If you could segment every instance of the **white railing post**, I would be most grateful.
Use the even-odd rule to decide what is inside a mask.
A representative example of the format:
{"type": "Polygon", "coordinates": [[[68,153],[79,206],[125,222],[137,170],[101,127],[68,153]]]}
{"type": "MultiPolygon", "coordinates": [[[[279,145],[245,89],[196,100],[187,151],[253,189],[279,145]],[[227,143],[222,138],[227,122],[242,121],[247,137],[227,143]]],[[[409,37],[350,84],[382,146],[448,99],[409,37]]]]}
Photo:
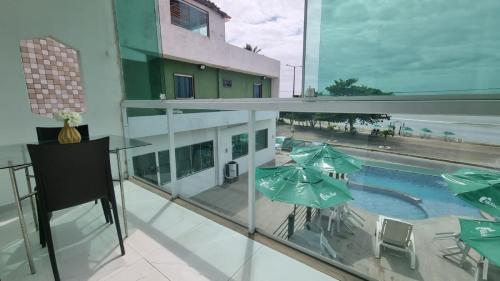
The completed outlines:
{"type": "Polygon", "coordinates": [[[255,111],[251,109],[248,113],[248,230],[251,235],[255,232],[256,216],[256,201],[255,197],[256,193],[255,186],[255,145],[256,141],[255,136],[255,111]]]}
{"type": "Polygon", "coordinates": [[[171,180],[170,184],[173,199],[178,197],[177,183],[176,185],[177,180],[176,165],[175,144],[175,140],[174,119],[173,108],[167,108],[168,135],[169,141],[169,156],[170,168],[171,180]]]}
{"type": "MultiPolygon", "coordinates": [[[[122,104],[121,109],[122,124],[123,134],[124,139],[126,139],[130,138],[129,133],[128,114],[127,110],[128,108],[122,104]]],[[[125,162],[127,173],[126,178],[130,178],[133,174],[132,159],[131,153],[126,149],[124,150],[125,156],[125,162]]]]}

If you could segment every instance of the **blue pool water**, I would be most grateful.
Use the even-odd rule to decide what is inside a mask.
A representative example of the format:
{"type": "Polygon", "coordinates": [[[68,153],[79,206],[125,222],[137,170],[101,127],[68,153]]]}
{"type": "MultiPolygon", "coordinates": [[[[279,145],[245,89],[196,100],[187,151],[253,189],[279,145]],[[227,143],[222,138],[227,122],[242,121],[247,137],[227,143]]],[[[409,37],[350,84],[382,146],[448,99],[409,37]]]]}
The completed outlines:
{"type": "Polygon", "coordinates": [[[351,189],[354,199],[353,204],[372,212],[388,216],[406,219],[423,219],[429,217],[436,217],[452,215],[479,218],[481,217],[479,210],[469,205],[455,196],[449,191],[441,177],[437,176],[370,166],[365,166],[362,170],[352,174],[349,177],[350,182],[356,184],[383,188],[402,192],[421,199],[421,203],[410,202],[394,196],[390,196],[386,194],[354,188],[351,189]]]}

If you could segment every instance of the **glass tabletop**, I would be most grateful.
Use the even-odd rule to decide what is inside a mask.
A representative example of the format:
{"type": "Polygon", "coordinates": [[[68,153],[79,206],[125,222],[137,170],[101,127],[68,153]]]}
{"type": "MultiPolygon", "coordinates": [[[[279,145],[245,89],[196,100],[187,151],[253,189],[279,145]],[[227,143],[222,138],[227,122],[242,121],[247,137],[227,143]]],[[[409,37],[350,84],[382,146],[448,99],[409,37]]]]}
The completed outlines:
{"type": "MultiPolygon", "coordinates": [[[[32,164],[31,163],[27,147],[27,143],[22,144],[0,145],[0,169],[3,169],[28,165],[32,164]]],[[[144,142],[136,139],[130,139],[120,136],[112,135],[107,136],[99,136],[91,137],[90,140],[94,140],[99,139],[105,137],[109,137],[110,142],[109,147],[110,152],[116,152],[120,150],[124,150],[139,147],[151,145],[151,143],[144,142]]],[[[33,144],[37,144],[35,141],[33,144]]]]}

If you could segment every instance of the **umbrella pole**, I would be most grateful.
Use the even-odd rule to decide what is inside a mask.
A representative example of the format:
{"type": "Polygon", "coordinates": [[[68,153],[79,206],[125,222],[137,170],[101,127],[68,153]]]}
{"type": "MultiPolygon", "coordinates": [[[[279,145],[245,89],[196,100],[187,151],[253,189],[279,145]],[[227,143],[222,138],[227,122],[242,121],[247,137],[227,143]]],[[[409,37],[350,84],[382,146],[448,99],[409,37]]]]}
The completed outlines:
{"type": "Polygon", "coordinates": [[[295,218],[296,210],[296,206],[294,203],[294,207],[293,214],[290,214],[288,217],[288,233],[287,237],[288,239],[293,235],[295,226],[295,218]]]}

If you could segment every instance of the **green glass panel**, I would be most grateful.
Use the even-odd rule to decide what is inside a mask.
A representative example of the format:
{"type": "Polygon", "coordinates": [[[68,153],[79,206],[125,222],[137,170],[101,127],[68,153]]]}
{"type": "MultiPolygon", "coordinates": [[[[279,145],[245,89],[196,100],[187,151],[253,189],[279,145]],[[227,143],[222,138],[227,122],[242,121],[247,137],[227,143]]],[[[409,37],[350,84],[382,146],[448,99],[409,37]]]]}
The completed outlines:
{"type": "Polygon", "coordinates": [[[161,41],[158,36],[159,30],[157,18],[157,5],[155,0],[133,1],[135,0],[115,0],[116,18],[122,67],[124,86],[127,99],[144,100],[159,99],[160,94],[165,92],[164,87],[161,56],[161,41]]]}

